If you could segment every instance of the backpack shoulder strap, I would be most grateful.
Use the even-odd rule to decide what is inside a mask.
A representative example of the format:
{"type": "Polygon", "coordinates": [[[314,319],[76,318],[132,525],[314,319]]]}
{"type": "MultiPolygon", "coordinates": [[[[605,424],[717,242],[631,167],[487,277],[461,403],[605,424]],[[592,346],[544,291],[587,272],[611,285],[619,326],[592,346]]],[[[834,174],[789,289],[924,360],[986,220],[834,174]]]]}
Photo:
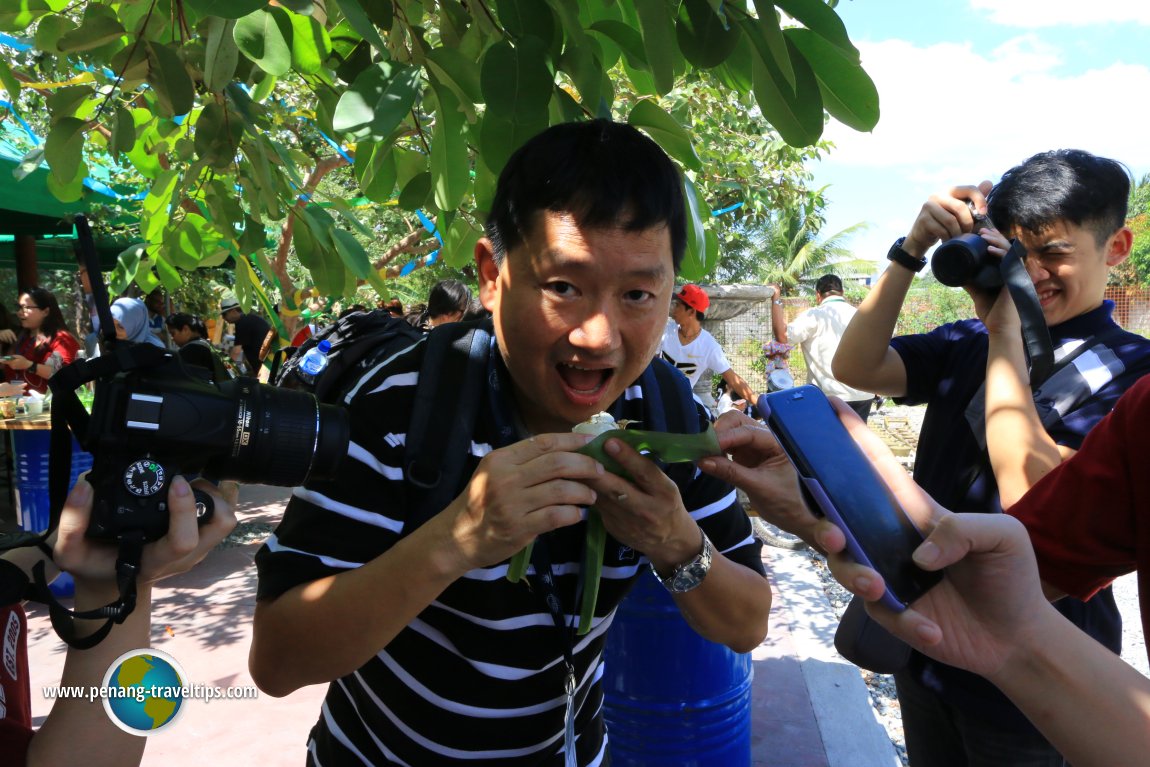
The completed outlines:
{"type": "Polygon", "coordinates": [[[455,496],[467,463],[470,445],[482,395],[486,388],[486,371],[491,335],[489,322],[483,321],[474,323],[449,323],[435,328],[429,335],[419,377],[419,384],[405,441],[405,474],[419,501],[404,526],[404,535],[440,512],[455,496]]]}
{"type": "MultiPolygon", "coordinates": [[[[655,358],[642,376],[645,417],[649,422],[644,426],[654,431],[664,431],[670,433],[698,433],[700,429],[700,419],[689,380],[684,374],[661,358],[655,358]]],[[[689,463],[665,465],[664,470],[683,492],[694,476],[695,466],[689,463]]]]}

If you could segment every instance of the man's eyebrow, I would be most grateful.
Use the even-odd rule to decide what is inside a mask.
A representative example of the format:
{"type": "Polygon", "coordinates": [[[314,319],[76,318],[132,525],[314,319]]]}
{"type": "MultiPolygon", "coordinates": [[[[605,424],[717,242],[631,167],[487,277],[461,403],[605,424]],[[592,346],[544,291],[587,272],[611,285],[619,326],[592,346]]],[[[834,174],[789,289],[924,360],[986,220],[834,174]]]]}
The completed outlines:
{"type": "MultiPolygon", "coordinates": [[[[603,267],[596,259],[569,258],[561,251],[554,249],[548,249],[544,254],[550,261],[552,265],[562,269],[585,272],[597,271],[603,267]]],[[[650,279],[660,279],[667,274],[667,267],[661,264],[657,266],[637,268],[625,268],[617,273],[627,278],[650,279]]]]}

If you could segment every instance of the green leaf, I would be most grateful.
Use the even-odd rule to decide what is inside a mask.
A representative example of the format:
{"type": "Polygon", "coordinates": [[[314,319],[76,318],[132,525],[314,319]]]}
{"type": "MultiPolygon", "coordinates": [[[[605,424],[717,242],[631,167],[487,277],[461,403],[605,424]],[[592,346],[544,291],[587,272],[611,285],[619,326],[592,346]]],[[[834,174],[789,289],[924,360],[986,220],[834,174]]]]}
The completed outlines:
{"type": "Polygon", "coordinates": [[[372,270],[368,255],[364,247],[351,232],[336,228],[331,231],[334,248],[349,272],[359,279],[366,279],[372,270]]]}
{"type": "Polygon", "coordinates": [[[757,102],[764,115],[778,131],[781,137],[792,147],[810,146],[816,143],[822,134],[824,120],[823,105],[816,78],[809,64],[788,42],[791,54],[791,65],[795,74],[796,86],[792,90],[773,60],[765,61],[757,55],[753,62],[754,91],[757,102]]]}
{"type": "Polygon", "coordinates": [[[0,85],[4,88],[7,93],[7,100],[11,103],[16,103],[19,95],[20,87],[20,81],[16,79],[12,71],[6,62],[0,60],[0,85]]]}
{"type": "Polygon", "coordinates": [[[234,39],[235,20],[221,18],[217,16],[207,18],[207,27],[204,74],[203,83],[208,90],[215,93],[221,92],[234,78],[239,60],[239,50],[234,39]]]}
{"type": "Polygon", "coordinates": [[[790,56],[774,5],[768,0],[755,0],[760,12],[758,19],[745,19],[741,25],[748,39],[763,61],[773,61],[791,88],[795,88],[795,75],[790,62],[790,56]]]}
{"type": "Polygon", "coordinates": [[[128,46],[114,55],[109,62],[109,68],[118,73],[122,73],[120,87],[122,92],[135,89],[146,80],[149,72],[149,66],[147,46],[141,45],[137,46],[128,46]]]}
{"type": "Polygon", "coordinates": [[[338,5],[348,22],[361,38],[381,52],[386,52],[387,48],[374,25],[365,13],[358,0],[337,0],[338,5]]]}
{"type": "Polygon", "coordinates": [[[147,248],[143,245],[135,244],[122,251],[117,257],[117,263],[109,279],[109,287],[112,293],[121,293],[125,291],[138,270],[141,262],[147,255],[147,248]]]}
{"type": "Polygon", "coordinates": [[[203,108],[195,123],[194,144],[197,155],[209,167],[217,171],[229,171],[235,162],[239,143],[243,133],[242,123],[237,117],[229,115],[225,107],[219,103],[211,102],[203,108]]]}
{"type": "Polygon", "coordinates": [[[113,10],[107,6],[93,3],[88,3],[80,27],[61,36],[57,42],[57,49],[61,52],[67,53],[91,50],[116,40],[125,35],[126,31],[113,10]]]}
{"type": "Polygon", "coordinates": [[[147,81],[155,91],[162,115],[172,117],[184,115],[191,111],[194,104],[195,92],[193,82],[182,60],[173,49],[165,45],[148,41],[147,45],[148,55],[148,70],[147,81]]]}
{"type": "Polygon", "coordinates": [[[721,82],[734,91],[741,94],[749,93],[753,87],[752,63],[753,55],[751,45],[745,34],[739,41],[736,47],[724,63],[715,68],[715,73],[721,82]]]}
{"type": "MultiPolygon", "coordinates": [[[[159,253],[155,262],[155,269],[158,274],[160,282],[167,291],[171,292],[179,289],[183,285],[183,280],[180,276],[178,271],[173,266],[169,264],[163,253],[159,253]]],[[[198,258],[197,253],[197,267],[204,265],[203,260],[198,258]]]]}
{"type": "Polygon", "coordinates": [[[590,27],[590,31],[601,35],[612,41],[622,52],[632,67],[647,68],[649,65],[643,45],[643,38],[638,30],[622,22],[615,20],[606,19],[594,22],[590,27]]]}
{"type": "Polygon", "coordinates": [[[191,271],[198,267],[201,254],[204,248],[200,230],[192,219],[198,219],[203,222],[202,217],[191,214],[187,214],[181,221],[173,226],[168,227],[163,236],[163,248],[161,253],[166,260],[177,268],[191,271]]]}
{"type": "Polygon", "coordinates": [[[333,125],[336,130],[358,140],[368,139],[378,141],[388,139],[390,135],[409,114],[418,94],[420,84],[419,69],[390,61],[379,61],[362,73],[340,98],[333,116],[333,125]]]}
{"type": "Polygon", "coordinates": [[[331,41],[326,30],[314,17],[290,14],[293,33],[291,44],[291,54],[292,64],[295,70],[302,73],[314,73],[320,71],[324,62],[331,53],[331,41]]]}
{"type": "Polygon", "coordinates": [[[425,171],[414,176],[401,191],[398,201],[399,206],[404,209],[413,211],[425,207],[430,196],[432,187],[431,174],[425,171]]]}
{"type": "Polygon", "coordinates": [[[480,128],[479,139],[483,162],[492,173],[497,176],[513,153],[529,139],[548,127],[548,112],[546,107],[537,114],[517,116],[508,116],[489,109],[484,114],[480,128]]]}
{"type": "Polygon", "coordinates": [[[67,117],[56,122],[50,130],[45,141],[45,158],[51,170],[51,174],[58,184],[67,185],[78,178],[83,161],[84,130],[85,122],[77,118],[67,117]]]}
{"type": "Polygon", "coordinates": [[[645,50],[658,93],[663,96],[674,87],[676,53],[678,52],[675,34],[673,19],[665,0],[634,0],[634,6],[638,15],[645,50]]]}
{"type": "Polygon", "coordinates": [[[736,46],[741,36],[739,29],[734,26],[729,26],[713,9],[707,0],[684,0],[680,6],[676,28],[676,38],[680,49],[688,61],[697,68],[710,69],[722,63],[729,56],[736,46]]]}
{"type": "Polygon", "coordinates": [[[292,62],[292,24],[287,11],[277,7],[264,10],[259,10],[242,17],[236,22],[233,32],[233,38],[240,51],[250,60],[267,73],[276,77],[284,75],[290,70],[292,62]]]}
{"type": "Polygon", "coordinates": [[[321,228],[320,234],[330,242],[330,228],[322,232],[323,222],[303,215],[298,217],[293,228],[293,243],[296,255],[302,265],[309,271],[315,286],[322,295],[339,295],[343,293],[344,271],[338,255],[334,253],[332,247],[327,253],[320,245],[320,238],[313,229],[313,225],[321,228]]]}
{"type": "Polygon", "coordinates": [[[851,42],[841,19],[833,9],[822,0],[774,0],[774,4],[790,16],[804,25],[807,29],[827,42],[841,49],[845,55],[851,55],[858,62],[858,51],[851,42]]]}
{"type": "Polygon", "coordinates": [[[577,635],[586,635],[592,628],[602,574],[606,533],[601,513],[593,507],[588,509],[582,567],[583,577],[583,589],[577,635]]]}
{"type": "Polygon", "coordinates": [[[509,562],[507,578],[510,582],[514,583],[525,580],[533,549],[534,540],[512,557],[509,562]]]}
{"type": "Polygon", "coordinates": [[[393,24],[394,17],[393,0],[359,0],[359,4],[369,19],[377,28],[384,29],[390,29],[393,24]]]}
{"type": "Polygon", "coordinates": [[[812,67],[819,83],[827,111],[842,123],[856,130],[865,132],[873,130],[879,118],[879,95],[875,85],[854,56],[807,29],[787,29],[785,34],[812,67]]]}
{"type": "Polygon", "coordinates": [[[50,193],[58,200],[65,203],[79,201],[83,195],[83,180],[87,173],[86,167],[82,162],[80,170],[74,178],[66,182],[59,181],[55,175],[49,174],[46,180],[46,185],[50,193]]]}
{"type": "Polygon", "coordinates": [[[293,14],[301,16],[306,16],[310,17],[314,11],[314,5],[313,0],[279,0],[278,4],[289,10],[293,14]]]}
{"type": "Polygon", "coordinates": [[[238,19],[267,6],[269,0],[183,0],[188,7],[194,10],[202,17],[216,16],[225,19],[238,19]]]}
{"type": "Polygon", "coordinates": [[[499,42],[489,48],[483,58],[480,75],[481,88],[487,108],[487,116],[494,111],[508,118],[518,115],[545,110],[554,84],[553,74],[547,66],[546,52],[541,42],[529,36],[514,47],[506,41],[499,42]]]}
{"type": "Polygon", "coordinates": [[[668,154],[692,170],[701,171],[703,167],[702,162],[692,146],[689,133],[672,117],[658,106],[653,100],[644,99],[636,103],[627,118],[628,123],[647,132],[668,154]]]}
{"type": "Polygon", "coordinates": [[[470,160],[464,129],[466,121],[459,109],[459,104],[453,93],[443,85],[435,89],[439,104],[432,132],[432,140],[429,160],[436,206],[443,211],[453,210],[461,204],[468,190],[470,178],[470,160]]]}
{"type": "Polygon", "coordinates": [[[362,192],[367,198],[375,202],[386,202],[390,200],[395,190],[397,175],[397,167],[392,145],[386,142],[361,142],[356,146],[354,172],[362,192]]]}
{"type": "Polygon", "coordinates": [[[66,117],[71,117],[75,116],[81,104],[96,92],[91,86],[67,86],[58,89],[46,98],[46,102],[53,121],[66,117]]]}
{"type": "Polygon", "coordinates": [[[499,19],[513,40],[521,40],[528,36],[536,37],[549,49],[555,41],[556,33],[556,20],[547,4],[538,0],[499,0],[497,6],[499,19]]]}
{"type": "Polygon", "coordinates": [[[117,106],[114,113],[114,124],[111,131],[111,139],[109,143],[109,151],[118,163],[120,154],[129,152],[135,144],[136,138],[135,121],[130,111],[121,106],[117,106]]]}
{"type": "Polygon", "coordinates": [[[693,462],[703,458],[722,454],[714,428],[709,423],[706,431],[693,434],[670,433],[628,429],[616,429],[602,433],[589,443],[575,451],[588,456],[602,464],[606,470],[624,478],[629,477],[623,467],[605,451],[605,443],[611,439],[618,439],[648,456],[666,463],[693,462]]]}
{"type": "Polygon", "coordinates": [[[431,50],[426,57],[428,69],[438,80],[451,89],[461,101],[473,104],[483,103],[483,96],[480,84],[479,70],[475,62],[468,59],[456,50],[440,47],[431,50]]]}
{"type": "Polygon", "coordinates": [[[693,182],[689,178],[683,177],[684,195],[687,206],[686,214],[687,232],[686,251],[680,269],[681,276],[687,281],[697,281],[703,276],[706,259],[706,239],[703,221],[703,216],[708,213],[699,199],[699,193],[693,182]]]}
{"type": "Polygon", "coordinates": [[[446,232],[443,253],[445,263],[454,268],[460,268],[474,262],[475,247],[483,233],[477,230],[462,216],[457,216],[451,223],[446,232]]]}
{"type": "Polygon", "coordinates": [[[0,6],[0,31],[17,32],[26,32],[35,20],[48,13],[52,10],[43,0],[5,0],[0,6]]]}

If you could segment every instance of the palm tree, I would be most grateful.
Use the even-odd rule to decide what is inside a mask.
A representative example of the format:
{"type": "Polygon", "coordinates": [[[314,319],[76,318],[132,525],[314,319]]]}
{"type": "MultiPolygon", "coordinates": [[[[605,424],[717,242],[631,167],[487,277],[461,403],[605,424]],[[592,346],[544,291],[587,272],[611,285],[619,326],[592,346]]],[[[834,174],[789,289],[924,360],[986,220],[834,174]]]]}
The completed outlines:
{"type": "Polygon", "coordinates": [[[787,294],[797,289],[812,292],[816,279],[829,272],[851,273],[861,271],[869,273],[875,269],[873,262],[854,258],[846,243],[855,234],[867,227],[865,222],[856,223],[826,238],[820,238],[819,233],[825,221],[820,210],[795,209],[783,211],[772,217],[764,233],[760,257],[761,277],[764,282],[779,284],[787,294]]]}

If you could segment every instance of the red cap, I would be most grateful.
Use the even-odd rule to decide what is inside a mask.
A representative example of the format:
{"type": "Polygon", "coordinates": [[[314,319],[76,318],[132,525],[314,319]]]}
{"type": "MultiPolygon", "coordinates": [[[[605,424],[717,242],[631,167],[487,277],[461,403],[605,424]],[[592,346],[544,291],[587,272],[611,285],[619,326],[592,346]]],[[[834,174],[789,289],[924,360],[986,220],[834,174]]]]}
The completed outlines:
{"type": "Polygon", "coordinates": [[[709,297],[703,289],[696,285],[692,284],[685,284],[675,296],[679,300],[695,311],[705,313],[709,305],[710,301],[709,297]]]}

